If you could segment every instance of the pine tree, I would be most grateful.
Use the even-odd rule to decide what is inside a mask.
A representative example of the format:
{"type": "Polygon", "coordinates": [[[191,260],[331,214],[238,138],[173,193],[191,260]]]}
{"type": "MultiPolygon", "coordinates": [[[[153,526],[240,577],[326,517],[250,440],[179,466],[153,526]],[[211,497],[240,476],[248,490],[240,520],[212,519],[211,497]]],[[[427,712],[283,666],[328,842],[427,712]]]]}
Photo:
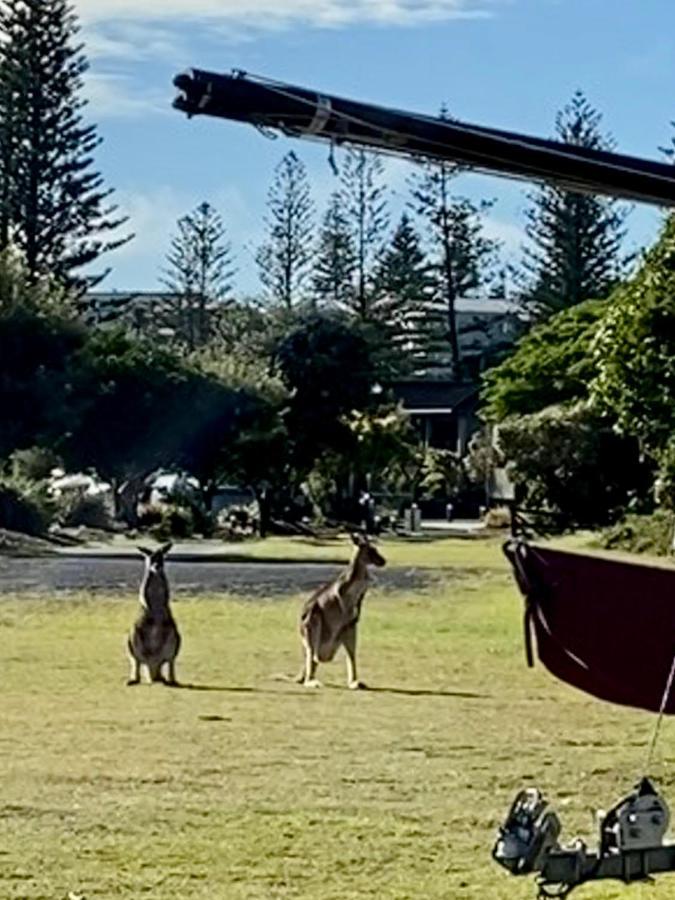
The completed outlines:
{"type": "Polygon", "coordinates": [[[350,307],[354,290],[353,281],[356,265],[356,256],[352,236],[343,209],[342,199],[339,192],[334,192],[330,198],[319,235],[313,278],[313,288],[317,299],[336,305],[350,307]]]}
{"type": "Polygon", "coordinates": [[[209,309],[216,303],[224,301],[231,290],[234,273],[231,245],[226,239],[226,233],[221,217],[208,202],[202,202],[192,213],[181,218],[177,223],[178,233],[171,241],[163,282],[175,296],[175,300],[169,302],[169,322],[190,350],[207,342],[209,335],[209,309]]]}
{"type": "Polygon", "coordinates": [[[87,102],[80,96],[88,64],[77,39],[79,25],[70,0],[3,0],[0,10],[0,180],[0,249],[12,241],[22,252],[32,278],[48,273],[65,283],[81,288],[99,281],[104,275],[86,279],[78,272],[131,238],[114,236],[126,219],[116,215],[116,207],[109,202],[112,191],[103,186],[103,177],[92,169],[92,157],[100,142],[94,125],[84,125],[82,112],[87,102]]]}
{"type": "MultiPolygon", "coordinates": [[[[436,331],[440,338],[439,348],[441,352],[449,346],[451,367],[456,378],[462,376],[462,367],[456,311],[456,301],[486,284],[489,279],[497,247],[496,242],[484,236],[481,216],[493,205],[489,200],[476,205],[467,198],[452,194],[453,182],[462,170],[457,165],[445,162],[429,162],[423,164],[419,173],[414,174],[410,180],[412,199],[411,206],[426,225],[436,282],[434,318],[436,331]]],[[[443,107],[440,118],[449,118],[443,107]]]]}
{"type": "Polygon", "coordinates": [[[390,242],[379,259],[375,281],[377,288],[377,299],[374,309],[375,316],[388,330],[401,358],[417,368],[426,367],[433,336],[432,332],[433,322],[430,312],[434,283],[431,267],[422,248],[420,238],[413,225],[408,214],[404,212],[390,242]]]}
{"type": "MultiPolygon", "coordinates": [[[[659,147],[659,149],[664,155],[669,162],[675,163],[675,136],[671,138],[671,142],[670,146],[666,147],[659,147]]],[[[671,121],[671,126],[675,128],[675,121],[671,121]]]]}
{"type": "MultiPolygon", "coordinates": [[[[532,245],[525,248],[522,301],[534,316],[545,316],[588,299],[600,299],[607,296],[620,278],[624,265],[620,253],[627,210],[615,201],[568,191],[553,185],[543,187],[530,198],[533,204],[527,212],[526,232],[532,245]]],[[[576,91],[569,103],[556,115],[556,135],[562,142],[578,147],[599,150],[611,150],[615,143],[600,131],[602,116],[590,104],[582,92],[576,91]]]]}
{"type": "Polygon", "coordinates": [[[275,177],[268,195],[267,240],[260,248],[256,256],[260,279],[272,300],[290,309],[303,298],[304,289],[311,274],[311,266],[314,255],[314,228],[313,221],[314,209],[305,167],[292,150],[282,160],[275,170],[275,177]]]}
{"type": "Polygon", "coordinates": [[[388,224],[387,201],[383,183],[384,167],[381,157],[363,150],[349,149],[341,175],[342,188],[341,195],[345,216],[352,239],[355,252],[355,284],[351,308],[362,321],[371,318],[371,309],[374,299],[373,280],[376,259],[381,249],[388,224]]]}

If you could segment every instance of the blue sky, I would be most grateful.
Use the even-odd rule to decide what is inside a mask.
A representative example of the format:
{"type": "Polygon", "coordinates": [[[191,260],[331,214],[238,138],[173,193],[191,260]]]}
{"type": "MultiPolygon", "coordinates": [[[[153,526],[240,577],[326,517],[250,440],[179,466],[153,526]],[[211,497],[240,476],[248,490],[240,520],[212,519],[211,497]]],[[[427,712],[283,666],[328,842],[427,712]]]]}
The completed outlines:
{"type": "MultiPolygon", "coordinates": [[[[265,199],[275,165],[289,149],[295,149],[308,167],[318,212],[336,183],[323,146],[284,138],[269,141],[248,126],[203,118],[189,121],[171,109],[173,75],[192,66],[226,72],[234,67],[327,92],[432,114],[445,102],[453,115],[466,121],[546,136],[552,134],[555,112],[580,87],[601,113],[621,152],[659,159],[658,147],[670,142],[675,111],[675,4],[668,0],[361,0],[76,0],[91,68],[87,81],[90,114],[104,140],[96,161],[138,237],[107,259],[113,270],[101,287],[123,290],[151,290],[159,287],[158,276],[176,219],[206,199],[222,214],[235,252],[240,294],[259,290],[252,254],[262,238],[265,199]]],[[[521,183],[469,174],[458,181],[458,189],[475,198],[496,198],[485,227],[503,241],[505,257],[517,258],[522,239],[526,189],[521,183]]],[[[659,210],[635,206],[629,219],[629,250],[652,241],[659,226],[659,210]]],[[[394,214],[405,204],[408,161],[386,161],[394,214]]]]}

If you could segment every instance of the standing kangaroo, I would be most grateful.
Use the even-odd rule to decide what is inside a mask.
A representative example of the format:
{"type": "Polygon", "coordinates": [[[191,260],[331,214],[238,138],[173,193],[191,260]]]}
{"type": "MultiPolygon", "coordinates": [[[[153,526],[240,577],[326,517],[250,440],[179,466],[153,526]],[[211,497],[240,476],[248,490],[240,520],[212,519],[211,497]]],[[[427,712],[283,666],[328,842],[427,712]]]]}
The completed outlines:
{"type": "Polygon", "coordinates": [[[368,566],[383,567],[385,560],[365,535],[352,534],[352,540],[357,548],[347,569],[332,582],[320,588],[304,605],[300,619],[300,632],[305,653],[304,667],[296,680],[308,687],[319,687],[320,683],[315,677],[316,668],[319,662],[327,662],[332,660],[340,646],[344,647],[347,659],[347,680],[349,689],[357,689],[366,687],[357,679],[356,662],[357,627],[360,616],[362,602],[369,584],[368,566]]]}
{"type": "Polygon", "coordinates": [[[138,548],[145,558],[145,569],[139,593],[142,610],[129,636],[127,644],[131,665],[131,669],[128,686],[140,683],[140,666],[145,665],[151,682],[160,682],[173,686],[177,685],[175,674],[175,661],[181,645],[181,638],[170,610],[168,581],[164,569],[164,559],[173,544],[169,543],[154,551],[142,547],[138,548]],[[168,669],[168,679],[162,676],[162,667],[165,663],[168,669]]]}

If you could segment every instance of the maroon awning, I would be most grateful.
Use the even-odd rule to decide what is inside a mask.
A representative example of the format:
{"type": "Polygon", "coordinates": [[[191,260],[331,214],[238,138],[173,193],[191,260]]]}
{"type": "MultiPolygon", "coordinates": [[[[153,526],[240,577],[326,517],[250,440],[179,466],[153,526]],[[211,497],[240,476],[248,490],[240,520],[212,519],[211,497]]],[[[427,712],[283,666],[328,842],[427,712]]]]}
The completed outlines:
{"type": "MultiPolygon", "coordinates": [[[[675,653],[675,569],[671,568],[564,551],[513,539],[503,547],[526,601],[525,625],[528,660],[532,665],[530,634],[534,630],[538,658],[553,675],[565,682],[603,700],[653,711],[659,711],[675,653]]],[[[675,694],[672,690],[665,712],[675,713],[675,694]]]]}

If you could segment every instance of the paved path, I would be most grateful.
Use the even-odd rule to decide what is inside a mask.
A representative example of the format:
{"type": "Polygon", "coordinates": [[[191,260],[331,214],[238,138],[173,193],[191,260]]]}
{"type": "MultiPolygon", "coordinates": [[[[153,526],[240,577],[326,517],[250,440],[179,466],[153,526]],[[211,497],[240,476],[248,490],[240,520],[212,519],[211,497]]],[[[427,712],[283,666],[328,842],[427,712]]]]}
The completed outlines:
{"type": "MultiPolygon", "coordinates": [[[[0,599],[3,594],[20,592],[41,594],[77,590],[120,593],[121,599],[136,594],[143,570],[142,559],[89,554],[77,556],[72,554],[28,559],[0,557],[0,599]]],[[[307,592],[330,580],[343,566],[327,563],[300,564],[290,563],[230,563],[219,561],[196,561],[192,558],[185,561],[168,560],[167,571],[174,593],[230,593],[254,596],[265,596],[307,592]]],[[[428,583],[434,573],[420,569],[393,567],[377,573],[376,584],[385,590],[413,589],[428,583]]]]}

